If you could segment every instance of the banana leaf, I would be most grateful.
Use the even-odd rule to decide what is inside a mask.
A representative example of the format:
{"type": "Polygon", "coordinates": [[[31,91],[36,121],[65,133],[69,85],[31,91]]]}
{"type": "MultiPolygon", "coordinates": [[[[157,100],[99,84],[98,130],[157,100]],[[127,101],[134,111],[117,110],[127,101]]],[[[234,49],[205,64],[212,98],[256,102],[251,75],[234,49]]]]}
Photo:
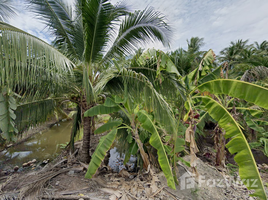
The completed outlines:
{"type": "Polygon", "coordinates": [[[96,129],[94,133],[96,134],[100,134],[104,132],[108,131],[117,127],[122,124],[122,120],[120,118],[119,120],[111,121],[109,121],[97,129],[96,129]]]}
{"type": "Polygon", "coordinates": [[[106,135],[101,138],[97,147],[95,151],[92,156],[92,158],[89,164],[87,174],[86,172],[85,178],[86,178],[90,179],[96,172],[104,158],[106,154],[106,153],[110,148],[114,141],[116,137],[117,131],[117,129],[114,129],[111,131],[106,135]]]}
{"type": "Polygon", "coordinates": [[[175,189],[176,189],[174,180],[172,172],[167,155],[166,154],[164,146],[162,142],[159,134],[156,127],[152,121],[149,115],[144,110],[140,110],[137,114],[138,118],[138,120],[143,128],[153,134],[152,135],[150,138],[149,142],[157,151],[158,157],[158,161],[163,172],[167,180],[167,183],[170,188],[175,189]]]}
{"type": "MultiPolygon", "coordinates": [[[[254,109],[243,107],[235,107],[235,109],[242,112],[243,113],[245,113],[247,111],[254,117],[258,117],[258,118],[262,117],[262,116],[264,112],[265,111],[254,109]]],[[[232,109],[232,107],[228,107],[228,109],[232,109]]]]}
{"type": "Polygon", "coordinates": [[[119,111],[120,109],[121,108],[117,106],[115,107],[108,107],[104,105],[99,105],[95,106],[86,111],[84,114],[85,117],[91,117],[97,115],[104,114],[108,114],[119,111]]]}
{"type": "Polygon", "coordinates": [[[247,126],[252,129],[258,132],[265,132],[264,128],[260,126],[255,122],[248,116],[246,116],[245,119],[247,126]]]}
{"type": "Polygon", "coordinates": [[[207,91],[213,94],[225,94],[231,96],[231,97],[240,98],[266,109],[268,109],[268,89],[254,84],[242,81],[237,80],[225,79],[218,79],[216,80],[210,81],[203,84],[197,87],[198,90],[202,92],[207,91]]]}
{"type": "Polygon", "coordinates": [[[104,106],[109,107],[117,107],[118,105],[114,100],[109,97],[107,97],[104,103],[104,106]]]}
{"type": "Polygon", "coordinates": [[[8,140],[9,141],[13,140],[13,136],[14,136],[13,132],[18,132],[16,128],[15,127],[15,122],[16,116],[14,112],[16,109],[17,108],[16,101],[11,95],[9,96],[7,92],[5,95],[5,97],[1,92],[0,95],[0,129],[2,132],[2,137],[8,140]]]}
{"type": "Polygon", "coordinates": [[[209,97],[203,96],[193,97],[193,100],[201,101],[210,115],[214,120],[218,121],[219,126],[223,128],[226,131],[225,138],[231,138],[230,142],[226,146],[231,154],[236,154],[234,158],[239,167],[239,173],[241,180],[245,180],[247,184],[245,184],[248,189],[253,189],[256,191],[250,196],[255,196],[261,199],[267,199],[264,187],[257,167],[252,153],[248,143],[245,137],[238,124],[232,116],[221,104],[209,97]]]}
{"type": "Polygon", "coordinates": [[[200,80],[197,82],[200,84],[216,79],[220,78],[222,69],[221,65],[220,67],[216,68],[213,72],[210,73],[200,80]]]}

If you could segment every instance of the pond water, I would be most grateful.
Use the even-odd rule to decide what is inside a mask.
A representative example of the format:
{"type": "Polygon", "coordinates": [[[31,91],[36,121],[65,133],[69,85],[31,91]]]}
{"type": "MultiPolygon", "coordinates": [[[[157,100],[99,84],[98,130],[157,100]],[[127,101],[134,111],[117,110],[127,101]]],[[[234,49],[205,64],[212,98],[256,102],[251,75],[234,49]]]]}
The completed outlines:
{"type": "MultiPolygon", "coordinates": [[[[4,170],[11,169],[16,165],[22,168],[22,164],[30,161],[36,159],[38,164],[47,159],[53,160],[61,151],[61,146],[65,145],[69,142],[72,125],[72,121],[65,121],[55,125],[48,130],[40,133],[36,134],[28,140],[22,143],[1,152],[0,153],[0,169],[4,170]]],[[[123,163],[124,159],[124,154],[120,156],[115,146],[114,148],[110,150],[110,154],[109,165],[113,170],[113,171],[118,172],[123,169],[127,169],[123,163]]],[[[131,156],[129,161],[126,165],[130,171],[134,170],[136,162],[136,157],[131,156]]]]}
{"type": "Polygon", "coordinates": [[[13,166],[17,165],[21,167],[23,163],[36,159],[38,163],[46,159],[52,159],[56,157],[60,151],[61,144],[65,144],[70,141],[70,136],[72,124],[72,121],[65,121],[55,125],[48,130],[40,133],[35,134],[32,138],[14,147],[12,147],[4,151],[0,152],[0,170],[6,166],[13,166]]]}
{"type": "Polygon", "coordinates": [[[133,171],[136,166],[136,162],[137,158],[132,155],[131,156],[128,163],[127,164],[126,162],[126,166],[124,164],[123,164],[125,156],[123,153],[121,156],[119,152],[118,152],[116,147],[114,147],[114,148],[110,150],[110,157],[108,165],[111,167],[114,172],[119,172],[123,169],[126,169],[126,167],[127,166],[128,169],[126,170],[133,171]]]}

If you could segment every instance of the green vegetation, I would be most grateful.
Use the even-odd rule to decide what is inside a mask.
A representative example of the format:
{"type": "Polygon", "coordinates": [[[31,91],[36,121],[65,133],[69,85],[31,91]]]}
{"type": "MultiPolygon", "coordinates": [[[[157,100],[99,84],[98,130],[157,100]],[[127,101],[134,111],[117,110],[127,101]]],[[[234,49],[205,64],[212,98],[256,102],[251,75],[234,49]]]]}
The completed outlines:
{"type": "MultiPolygon", "coordinates": [[[[148,170],[151,165],[160,168],[166,177],[168,186],[174,189],[177,182],[176,170],[177,163],[188,150],[192,158],[190,165],[195,170],[195,160],[200,148],[197,141],[204,132],[204,128],[209,122],[215,124],[214,135],[216,157],[215,164],[225,167],[225,146],[231,154],[236,154],[234,159],[238,166],[241,179],[256,179],[257,188],[247,187],[255,190],[252,195],[266,200],[264,187],[252,153],[250,148],[259,148],[268,156],[268,104],[267,100],[268,96],[268,41],[248,45],[248,41],[239,40],[222,50],[217,58],[212,49],[206,52],[199,51],[203,43],[203,38],[194,37],[187,41],[188,45],[187,51],[181,48],[168,53],[153,49],[143,50],[139,48],[142,42],[157,40],[169,46],[170,29],[163,16],[151,8],[131,13],[122,4],[112,5],[109,1],[89,0],[77,0],[73,6],[58,0],[53,1],[29,0],[32,10],[50,29],[55,38],[51,45],[23,31],[4,22],[0,22],[0,141],[3,145],[14,140],[28,128],[45,121],[53,114],[63,114],[64,103],[68,102],[74,110],[71,115],[73,120],[70,142],[67,146],[73,152],[75,139],[83,132],[83,144],[79,160],[90,164],[85,178],[91,178],[96,172],[115,140],[120,141],[121,151],[126,154],[124,164],[128,161],[131,155],[137,155],[141,158],[140,167],[148,170]],[[89,154],[91,135],[105,132],[93,154],[89,154]],[[100,116],[105,124],[95,130],[96,116],[100,116]]],[[[7,9],[0,16],[1,21],[5,20],[4,16],[15,13],[13,7],[6,3],[7,9]]],[[[233,165],[227,164],[232,169],[233,165]]]]}

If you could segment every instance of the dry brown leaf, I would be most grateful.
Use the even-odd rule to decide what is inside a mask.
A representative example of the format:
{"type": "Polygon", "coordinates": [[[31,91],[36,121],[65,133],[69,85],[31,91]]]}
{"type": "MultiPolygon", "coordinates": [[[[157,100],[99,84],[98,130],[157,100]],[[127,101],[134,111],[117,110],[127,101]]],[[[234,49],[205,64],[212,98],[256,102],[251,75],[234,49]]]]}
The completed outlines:
{"type": "Polygon", "coordinates": [[[119,173],[118,175],[125,178],[129,178],[130,176],[129,172],[125,169],[122,169],[119,173]]]}
{"type": "Polygon", "coordinates": [[[147,197],[149,198],[151,196],[152,192],[152,188],[147,188],[149,187],[145,188],[145,192],[147,197]]]}
{"type": "Polygon", "coordinates": [[[193,150],[193,153],[195,153],[199,152],[199,150],[196,143],[194,138],[194,134],[192,132],[190,146],[192,152],[193,150]]]}
{"type": "Polygon", "coordinates": [[[110,196],[109,199],[110,200],[118,200],[118,197],[117,199],[116,194],[115,196],[114,194],[110,196]]]}
{"type": "Polygon", "coordinates": [[[191,141],[191,134],[192,130],[191,123],[187,129],[186,128],[185,137],[185,141],[190,143],[191,141]]]}
{"type": "Polygon", "coordinates": [[[159,181],[158,177],[154,175],[152,178],[151,185],[151,189],[152,189],[151,193],[155,193],[158,189],[157,185],[156,184],[157,179],[159,181]]]}
{"type": "Polygon", "coordinates": [[[110,188],[101,188],[100,190],[107,193],[114,195],[118,198],[119,198],[123,195],[121,194],[122,192],[121,191],[112,189],[110,188]]]}
{"type": "Polygon", "coordinates": [[[131,186],[131,192],[132,194],[136,194],[138,190],[138,186],[136,182],[135,181],[132,188],[131,186]]]}
{"type": "Polygon", "coordinates": [[[123,193],[123,194],[120,200],[128,200],[129,199],[126,194],[127,193],[123,193]]]}
{"type": "Polygon", "coordinates": [[[195,154],[191,154],[191,158],[190,163],[191,167],[196,167],[197,164],[196,163],[197,158],[195,154]]]}

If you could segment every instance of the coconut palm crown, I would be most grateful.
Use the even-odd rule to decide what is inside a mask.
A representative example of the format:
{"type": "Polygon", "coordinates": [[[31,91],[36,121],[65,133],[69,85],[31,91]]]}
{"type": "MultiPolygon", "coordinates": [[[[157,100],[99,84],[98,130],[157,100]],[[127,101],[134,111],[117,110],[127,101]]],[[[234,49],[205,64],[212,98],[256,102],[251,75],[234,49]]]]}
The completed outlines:
{"type": "MultiPolygon", "coordinates": [[[[31,9],[43,23],[47,25],[51,34],[55,36],[53,43],[53,47],[48,45],[36,38],[15,28],[7,29],[8,24],[1,24],[0,29],[7,34],[6,38],[1,38],[2,42],[10,41],[6,46],[2,46],[5,50],[10,49],[7,53],[2,55],[2,57],[16,51],[16,55],[12,59],[16,64],[12,63],[18,74],[22,74],[23,70],[19,67],[24,64],[32,69],[40,69],[51,72],[49,77],[52,79],[56,77],[66,83],[61,85],[62,94],[67,93],[72,100],[77,103],[82,115],[89,108],[96,104],[96,98],[98,94],[94,89],[100,75],[105,67],[110,66],[112,60],[128,54],[134,51],[141,45],[148,42],[158,40],[167,46],[169,45],[170,31],[168,24],[166,23],[163,15],[149,7],[141,11],[129,12],[125,6],[120,4],[113,5],[107,0],[76,0],[70,5],[67,1],[59,0],[28,0],[31,9]],[[26,41],[25,48],[20,48],[16,46],[9,46],[11,41],[23,43],[22,37],[26,41]],[[29,52],[35,52],[35,48],[42,50],[37,54],[30,55],[29,52]],[[66,78],[71,74],[75,74],[75,81],[66,78]],[[36,40],[36,44],[30,45],[29,41],[36,40]],[[16,38],[8,37],[8,35],[16,35],[16,38]],[[42,59],[36,59],[37,57],[43,55],[42,59]],[[20,59],[22,54],[25,59],[20,59]],[[70,72],[70,68],[75,69],[70,72]]],[[[89,154],[90,140],[90,136],[94,130],[94,118],[90,117],[83,117],[82,121],[84,129],[83,144],[81,158],[82,162],[89,162],[90,158],[89,154]]],[[[50,90],[45,92],[47,97],[55,91],[59,91],[58,87],[51,85],[50,90]]],[[[1,67],[9,70],[7,62],[3,61],[1,67]]],[[[34,76],[37,70],[32,70],[29,75],[34,76]]],[[[2,82],[6,81],[8,76],[2,78],[2,82]]],[[[38,89],[36,88],[34,92],[28,92],[27,94],[35,93],[38,89]]],[[[37,79],[35,78],[34,84],[37,84],[37,79]]],[[[53,80],[53,83],[62,82],[53,80]]],[[[14,83],[18,88],[19,83],[14,83]]],[[[10,91],[14,91],[14,86],[10,91]]]]}

